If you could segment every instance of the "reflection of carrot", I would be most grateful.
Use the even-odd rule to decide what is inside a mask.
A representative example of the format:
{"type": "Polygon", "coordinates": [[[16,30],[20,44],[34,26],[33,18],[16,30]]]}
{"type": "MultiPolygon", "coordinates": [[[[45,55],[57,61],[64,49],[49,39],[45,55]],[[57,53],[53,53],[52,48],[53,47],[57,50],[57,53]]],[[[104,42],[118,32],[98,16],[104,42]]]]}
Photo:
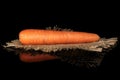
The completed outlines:
{"type": "Polygon", "coordinates": [[[84,32],[77,32],[63,31],[47,30],[31,29],[27,29],[22,31],[21,31],[19,35],[19,39],[22,44],[65,44],[70,43],[68,44],[73,43],[71,44],[75,43],[79,43],[90,42],[98,41],[100,38],[97,34],[84,32]]]}
{"type": "Polygon", "coordinates": [[[49,60],[58,59],[57,57],[46,54],[40,54],[32,55],[28,53],[21,53],[19,56],[19,57],[21,61],[30,63],[33,62],[37,62],[49,60]]]}

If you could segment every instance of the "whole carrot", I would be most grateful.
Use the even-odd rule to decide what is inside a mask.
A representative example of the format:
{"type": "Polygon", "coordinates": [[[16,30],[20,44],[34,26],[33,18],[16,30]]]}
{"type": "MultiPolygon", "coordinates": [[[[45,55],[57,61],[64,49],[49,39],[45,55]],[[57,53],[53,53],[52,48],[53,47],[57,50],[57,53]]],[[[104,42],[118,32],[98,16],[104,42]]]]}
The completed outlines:
{"type": "Polygon", "coordinates": [[[25,29],[27,30],[22,30],[19,34],[19,39],[22,44],[29,44],[27,45],[34,44],[71,44],[78,43],[93,42],[98,41],[100,38],[97,34],[93,33],[83,32],[79,32],[63,31],[48,30],[32,29],[25,29]]]}

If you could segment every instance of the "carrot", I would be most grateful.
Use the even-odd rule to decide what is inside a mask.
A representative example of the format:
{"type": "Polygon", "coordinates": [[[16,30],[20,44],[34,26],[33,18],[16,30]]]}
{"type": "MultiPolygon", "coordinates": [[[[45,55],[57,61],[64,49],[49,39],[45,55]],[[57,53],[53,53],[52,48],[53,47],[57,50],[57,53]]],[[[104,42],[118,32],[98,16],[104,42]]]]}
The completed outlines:
{"type": "Polygon", "coordinates": [[[40,54],[32,55],[28,53],[21,53],[19,56],[20,60],[23,62],[32,63],[33,62],[37,62],[50,60],[59,59],[57,57],[49,55],[50,54],[40,54]]]}
{"type": "Polygon", "coordinates": [[[19,39],[22,44],[30,45],[31,44],[69,44],[80,43],[91,42],[98,41],[100,38],[97,34],[93,33],[83,32],[79,32],[63,31],[48,30],[32,29],[25,29],[27,30],[22,30],[19,34],[19,39]]]}

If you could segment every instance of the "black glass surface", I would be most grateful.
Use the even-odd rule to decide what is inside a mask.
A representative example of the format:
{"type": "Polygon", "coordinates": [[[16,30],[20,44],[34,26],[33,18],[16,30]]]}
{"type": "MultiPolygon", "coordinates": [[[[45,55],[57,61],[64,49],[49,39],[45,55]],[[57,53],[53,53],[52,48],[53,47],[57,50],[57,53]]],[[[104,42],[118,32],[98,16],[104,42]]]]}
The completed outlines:
{"type": "Polygon", "coordinates": [[[3,45],[7,42],[16,39],[18,39],[18,35],[21,30],[30,28],[41,29],[45,29],[45,28],[50,26],[53,27],[57,25],[57,26],[61,28],[72,29],[75,31],[82,31],[96,33],[102,37],[105,38],[118,37],[118,41],[120,37],[120,31],[118,27],[118,20],[116,15],[108,12],[103,13],[95,12],[97,13],[92,12],[88,14],[87,12],[79,14],[75,13],[74,14],[64,13],[60,14],[52,13],[50,14],[45,12],[45,13],[33,14],[23,13],[14,15],[12,14],[7,14],[3,16],[1,15],[2,18],[1,19],[0,36],[0,60],[0,67],[6,71],[8,71],[10,74],[10,71],[17,72],[23,72],[23,74],[29,74],[38,73],[40,74],[46,72],[46,74],[52,74],[52,72],[57,74],[59,73],[64,74],[64,73],[68,74],[69,73],[73,75],[77,73],[80,75],[104,75],[108,73],[111,74],[117,73],[119,71],[120,57],[119,52],[120,54],[120,46],[118,42],[117,46],[107,53],[104,57],[99,67],[95,68],[85,69],[87,68],[82,68],[69,64],[65,62],[61,62],[60,60],[54,60],[41,62],[33,63],[25,63],[19,60],[19,57],[13,52],[9,52],[3,48],[3,45]]]}

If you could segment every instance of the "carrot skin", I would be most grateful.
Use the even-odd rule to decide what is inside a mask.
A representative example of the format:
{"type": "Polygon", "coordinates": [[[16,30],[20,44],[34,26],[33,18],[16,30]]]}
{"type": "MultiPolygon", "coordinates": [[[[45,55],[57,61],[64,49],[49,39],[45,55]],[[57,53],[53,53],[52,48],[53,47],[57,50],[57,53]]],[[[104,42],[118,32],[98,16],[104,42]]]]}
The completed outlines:
{"type": "Polygon", "coordinates": [[[69,44],[78,43],[93,42],[98,41],[100,38],[100,36],[94,33],[81,32],[77,32],[63,31],[46,30],[32,29],[25,29],[27,30],[22,30],[19,34],[19,39],[22,44],[30,45],[31,44],[35,45],[36,43],[36,45],[39,44],[69,44]]]}

